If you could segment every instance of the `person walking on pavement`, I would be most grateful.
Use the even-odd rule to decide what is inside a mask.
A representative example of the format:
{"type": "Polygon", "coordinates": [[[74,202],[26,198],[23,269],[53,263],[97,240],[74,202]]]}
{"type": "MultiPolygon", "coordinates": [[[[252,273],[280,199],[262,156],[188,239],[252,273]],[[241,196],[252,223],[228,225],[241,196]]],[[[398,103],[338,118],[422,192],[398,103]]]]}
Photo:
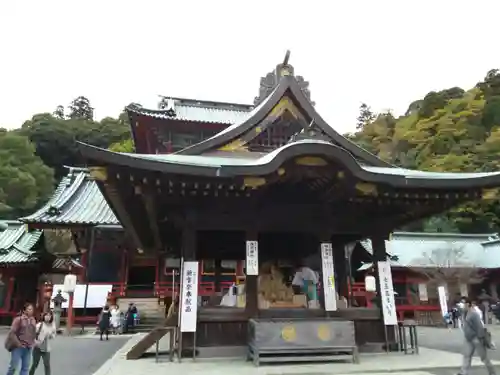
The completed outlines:
{"type": "Polygon", "coordinates": [[[28,375],[34,375],[41,358],[44,366],[45,375],[51,375],[50,356],[50,347],[49,340],[55,338],[57,330],[52,313],[47,312],[42,315],[42,321],[37,324],[35,344],[33,350],[33,359],[31,368],[28,375]]]}
{"type": "Polygon", "coordinates": [[[106,340],[109,340],[108,334],[109,335],[110,324],[111,314],[108,305],[105,305],[101,313],[100,314],[99,321],[100,341],[104,340],[103,339],[103,335],[105,334],[106,340]]]}
{"type": "Polygon", "coordinates": [[[458,375],[469,375],[471,367],[471,362],[475,352],[476,352],[486,367],[489,375],[495,375],[496,373],[494,368],[488,356],[488,351],[491,341],[489,338],[489,333],[485,328],[480,316],[475,307],[476,305],[468,299],[465,302],[465,313],[463,325],[464,341],[463,361],[461,370],[458,375]]]}
{"type": "Polygon", "coordinates": [[[34,312],[34,308],[32,304],[26,302],[20,315],[14,319],[12,325],[5,342],[5,348],[12,354],[7,372],[7,375],[14,375],[20,363],[21,365],[19,375],[28,375],[31,357],[32,348],[35,342],[36,332],[36,321],[33,316],[34,312]]]}

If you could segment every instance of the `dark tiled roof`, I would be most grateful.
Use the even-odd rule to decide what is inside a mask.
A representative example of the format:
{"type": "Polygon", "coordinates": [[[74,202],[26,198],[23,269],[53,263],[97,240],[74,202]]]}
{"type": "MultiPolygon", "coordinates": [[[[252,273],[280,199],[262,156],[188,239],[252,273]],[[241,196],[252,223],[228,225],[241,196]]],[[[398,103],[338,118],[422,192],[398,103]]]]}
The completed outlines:
{"type": "Polygon", "coordinates": [[[62,179],[52,197],[47,204],[33,214],[20,219],[23,223],[35,224],[58,225],[106,225],[110,224],[117,225],[119,222],[105,200],[96,183],[90,176],[86,169],[76,168],[70,168],[68,175],[62,179]]]}
{"type": "Polygon", "coordinates": [[[239,123],[248,118],[252,106],[239,104],[199,101],[190,99],[172,98],[164,98],[164,100],[172,102],[172,107],[167,110],[163,110],[147,109],[137,104],[131,104],[126,109],[130,112],[156,118],[184,121],[201,122],[223,124],[232,124],[239,123]]]}
{"type": "Polygon", "coordinates": [[[43,231],[37,230],[32,230],[28,232],[26,227],[23,223],[16,221],[2,221],[1,224],[7,224],[7,228],[0,232],[0,264],[25,263],[35,261],[38,259],[33,248],[40,239],[43,231]]]}
{"type": "Polygon", "coordinates": [[[71,268],[83,268],[83,265],[77,260],[73,258],[69,257],[64,257],[66,258],[57,258],[53,263],[52,268],[55,269],[64,270],[68,270],[71,268]]]}

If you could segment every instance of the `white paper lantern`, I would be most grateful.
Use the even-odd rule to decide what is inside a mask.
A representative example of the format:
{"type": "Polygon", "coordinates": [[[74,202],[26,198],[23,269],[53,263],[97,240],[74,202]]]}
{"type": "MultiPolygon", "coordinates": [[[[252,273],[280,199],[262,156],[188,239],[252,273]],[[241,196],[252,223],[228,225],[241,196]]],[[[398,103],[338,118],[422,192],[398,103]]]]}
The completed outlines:
{"type": "Polygon", "coordinates": [[[368,292],[376,292],[376,280],[374,276],[368,275],[366,276],[365,277],[365,290],[368,292]]]}
{"type": "Polygon", "coordinates": [[[64,281],[63,287],[63,291],[67,293],[72,293],[75,291],[77,283],[77,279],[76,275],[70,274],[69,274],[65,276],[64,281]]]}

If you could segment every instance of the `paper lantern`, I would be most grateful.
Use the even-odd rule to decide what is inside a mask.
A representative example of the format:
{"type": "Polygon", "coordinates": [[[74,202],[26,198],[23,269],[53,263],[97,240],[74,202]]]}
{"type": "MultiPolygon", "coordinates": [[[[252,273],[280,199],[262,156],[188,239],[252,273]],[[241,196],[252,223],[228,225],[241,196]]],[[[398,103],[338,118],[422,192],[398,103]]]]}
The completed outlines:
{"type": "Polygon", "coordinates": [[[368,292],[376,292],[376,280],[374,276],[368,275],[365,278],[365,290],[368,292]]]}
{"type": "Polygon", "coordinates": [[[65,276],[64,281],[63,287],[63,291],[67,293],[72,293],[75,291],[77,283],[77,279],[76,275],[70,274],[69,274],[65,276]]]}

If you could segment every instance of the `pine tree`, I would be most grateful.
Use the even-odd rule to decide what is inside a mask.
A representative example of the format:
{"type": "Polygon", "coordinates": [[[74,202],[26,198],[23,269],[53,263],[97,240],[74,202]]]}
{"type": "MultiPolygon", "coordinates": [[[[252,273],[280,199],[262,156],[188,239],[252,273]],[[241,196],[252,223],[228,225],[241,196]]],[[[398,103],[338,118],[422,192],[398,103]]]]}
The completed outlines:
{"type": "Polygon", "coordinates": [[[366,125],[374,121],[376,116],[375,115],[371,110],[371,109],[366,103],[362,103],[360,106],[360,112],[358,117],[357,118],[357,122],[356,129],[359,131],[363,129],[366,125]]]}

